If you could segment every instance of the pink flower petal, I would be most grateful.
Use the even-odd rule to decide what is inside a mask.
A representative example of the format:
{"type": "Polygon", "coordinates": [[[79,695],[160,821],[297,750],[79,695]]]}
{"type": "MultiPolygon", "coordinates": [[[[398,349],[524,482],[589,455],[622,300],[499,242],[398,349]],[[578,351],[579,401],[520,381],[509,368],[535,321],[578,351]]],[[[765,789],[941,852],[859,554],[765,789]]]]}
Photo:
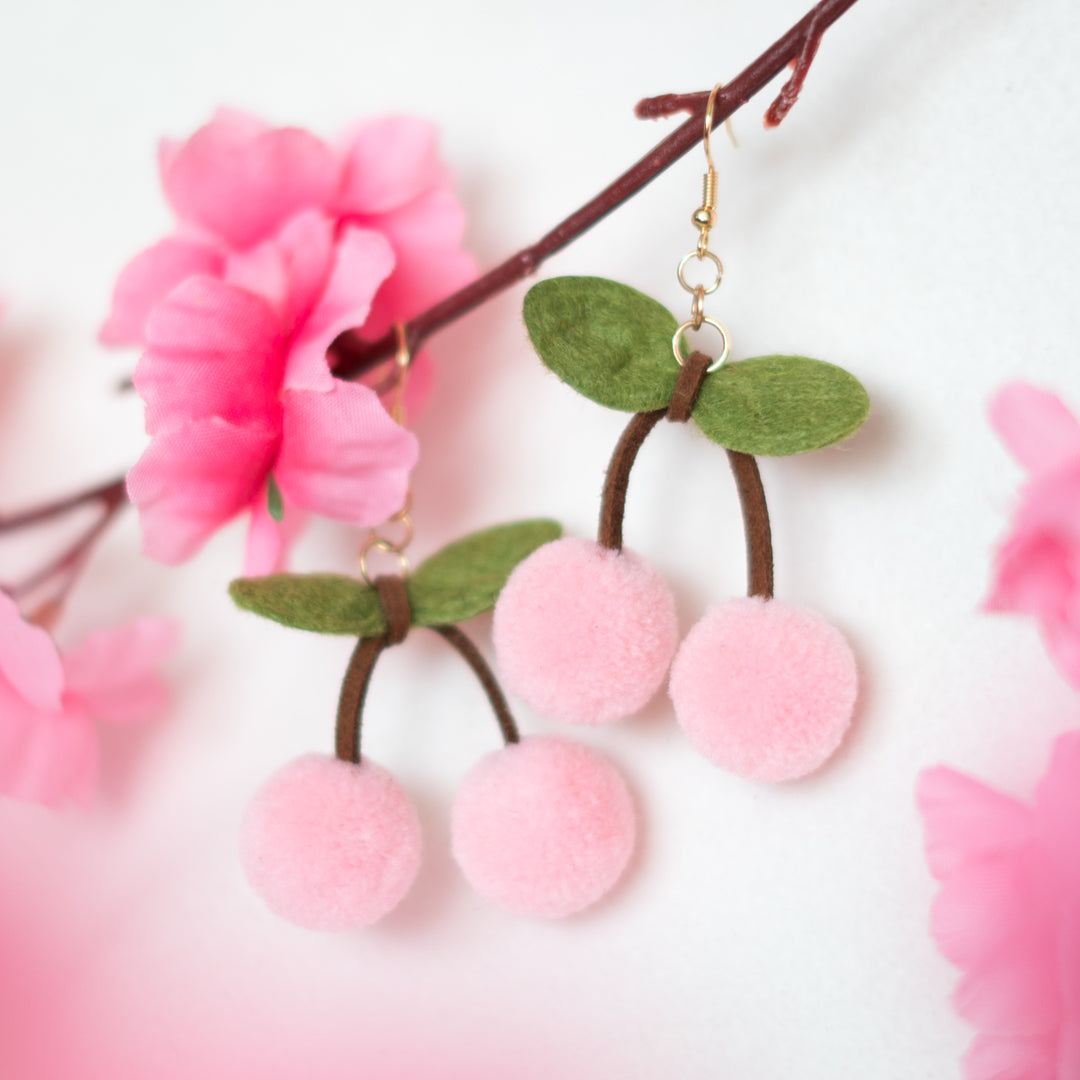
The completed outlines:
{"type": "Polygon", "coordinates": [[[100,333],[100,340],[107,345],[142,345],[146,339],[146,322],[151,309],[179,284],[191,276],[204,274],[214,276],[220,274],[223,264],[222,254],[206,244],[168,237],[135,256],[121,272],[114,289],[111,312],[100,333]]]}
{"type": "Polygon", "coordinates": [[[350,144],[346,150],[344,169],[338,202],[342,212],[367,214],[382,213],[407,203],[432,187],[450,184],[450,177],[438,154],[436,128],[430,122],[411,117],[390,116],[366,124],[351,134],[350,144]]]}
{"type": "Polygon", "coordinates": [[[54,806],[68,799],[85,805],[92,795],[97,774],[98,748],[96,733],[88,717],[76,711],[44,710],[30,705],[4,678],[0,676],[0,794],[54,806]]]}
{"type": "Polygon", "coordinates": [[[333,254],[334,223],[320,212],[312,210],[302,212],[292,219],[273,240],[266,241],[244,252],[235,253],[229,257],[224,275],[226,280],[266,299],[278,314],[284,335],[289,336],[298,324],[306,320],[321,294],[331,269],[333,254]]]}
{"type": "Polygon", "coordinates": [[[179,632],[178,625],[168,619],[141,618],[119,628],[95,633],[63,657],[68,696],[78,707],[93,717],[121,722],[147,719],[162,711],[168,704],[168,692],[156,669],[165,656],[175,647],[179,632]]]}
{"type": "Polygon", "coordinates": [[[965,1080],[1062,1080],[1070,1074],[1058,1072],[1055,1067],[1054,1037],[1026,1038],[982,1035],[975,1040],[964,1059],[965,1080]]]}
{"type": "Polygon", "coordinates": [[[1074,688],[1080,690],[1080,626],[1075,622],[1049,617],[1044,614],[1041,623],[1042,636],[1048,652],[1057,669],[1074,688]]]}
{"type": "Polygon", "coordinates": [[[284,517],[280,524],[269,515],[266,497],[260,493],[252,503],[243,574],[248,577],[261,576],[285,571],[287,557],[293,543],[307,525],[308,515],[286,503],[284,517]]]}
{"type": "MultiPolygon", "coordinates": [[[[1070,891],[1078,915],[1080,915],[1080,731],[1073,731],[1059,737],[1054,744],[1049,765],[1035,792],[1035,814],[1040,842],[1055,861],[1064,886],[1070,891]]],[[[1080,955],[1076,960],[1080,966],[1080,955]]]]}
{"type": "Polygon", "coordinates": [[[988,858],[962,867],[946,880],[932,908],[931,930],[942,954],[966,971],[955,997],[957,1012],[981,1028],[1006,1034],[1035,1035],[1054,1030],[1060,1019],[1060,1001],[1057,978],[1052,904],[1047,893],[1045,869],[1034,855],[988,858]]]}
{"type": "Polygon", "coordinates": [[[367,319],[373,297],[394,267],[394,252],[382,234],[348,225],[343,230],[334,250],[333,265],[321,298],[291,344],[285,375],[285,385],[287,389],[328,391],[334,384],[325,352],[332,341],[344,330],[361,326],[367,319]]]}
{"type": "Polygon", "coordinates": [[[419,453],[415,437],[390,419],[370,387],[335,380],[333,390],[326,394],[304,391],[287,391],[283,394],[284,418],[282,449],[274,471],[287,502],[327,516],[365,526],[377,524],[396,512],[404,502],[410,472],[419,453]]]}
{"type": "Polygon", "coordinates": [[[337,179],[337,166],[328,147],[311,134],[293,127],[256,132],[224,118],[200,128],[173,156],[163,176],[166,196],[180,219],[202,226],[235,248],[245,248],[271,237],[281,225],[301,209],[324,207],[333,194],[337,179]]]}
{"type": "Polygon", "coordinates": [[[1023,382],[1014,382],[1001,388],[989,403],[990,422],[1018,462],[1031,471],[1052,470],[1080,456],[1080,424],[1056,395],[1023,382]]]}
{"type": "Polygon", "coordinates": [[[54,806],[69,801],[85,806],[90,803],[96,786],[99,762],[99,744],[96,732],[89,718],[77,712],[62,711],[58,713],[42,714],[42,722],[36,725],[31,734],[18,783],[9,792],[12,796],[54,806]]]}
{"type": "Polygon", "coordinates": [[[0,591],[0,671],[9,681],[13,689],[35,708],[48,710],[60,708],[63,685],[63,673],[57,649],[48,633],[43,629],[23,620],[15,600],[0,591]]]}
{"type": "Polygon", "coordinates": [[[143,552],[150,557],[168,564],[180,563],[195,554],[213,532],[246,507],[266,481],[266,475],[279,445],[279,431],[261,424],[241,428],[217,417],[188,424],[156,435],[146,451],[127,476],[128,494],[139,510],[143,534],[143,552]]]}
{"type": "Polygon", "coordinates": [[[1076,583],[1067,546],[1054,536],[1028,527],[1026,522],[1018,521],[1011,536],[998,552],[992,589],[984,604],[986,610],[1041,615],[1046,612],[1058,613],[1065,598],[1069,596],[1076,583]]]}
{"type": "Polygon", "coordinates": [[[43,710],[29,703],[23,695],[7,679],[4,672],[0,670],[0,794],[9,794],[19,782],[24,754],[29,743],[30,735],[41,714],[56,710],[43,710]]]}
{"type": "Polygon", "coordinates": [[[201,275],[184,281],[153,311],[147,325],[147,349],[134,370],[134,385],[145,401],[147,430],[152,435],[187,421],[219,417],[234,425],[276,424],[284,348],[279,321],[267,302],[241,288],[201,275]]]}
{"type": "Polygon", "coordinates": [[[293,219],[282,229],[277,240],[286,268],[288,286],[287,301],[284,307],[287,332],[291,334],[310,317],[334,272],[336,260],[334,222],[319,211],[306,211],[293,219]]]}
{"type": "Polygon", "coordinates": [[[977,781],[944,766],[922,771],[918,779],[916,799],[924,821],[926,854],[931,871],[937,879],[944,878],[966,862],[974,858],[1017,849],[1031,842],[1034,826],[1030,810],[1017,800],[998,792],[977,781]]]}
{"type": "Polygon", "coordinates": [[[262,298],[268,303],[281,323],[285,323],[283,312],[287,300],[288,280],[283,252],[275,240],[271,239],[239,252],[230,253],[226,261],[222,278],[230,284],[262,298]]]}

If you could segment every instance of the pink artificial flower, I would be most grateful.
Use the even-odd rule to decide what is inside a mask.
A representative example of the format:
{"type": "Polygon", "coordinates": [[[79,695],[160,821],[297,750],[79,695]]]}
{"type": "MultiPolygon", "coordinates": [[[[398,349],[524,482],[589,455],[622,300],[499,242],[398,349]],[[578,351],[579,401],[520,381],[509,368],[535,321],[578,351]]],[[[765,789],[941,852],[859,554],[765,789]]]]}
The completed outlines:
{"type": "Polygon", "coordinates": [[[98,743],[93,718],[123,723],[147,719],[167,706],[168,693],[154,668],[176,643],[176,626],[168,620],[145,618],[115,629],[93,634],[74,650],[61,656],[47,631],[23,620],[13,599],[0,592],[0,793],[52,806],[67,800],[87,804],[95,788],[98,768],[98,743]]]}
{"type": "Polygon", "coordinates": [[[943,883],[932,910],[931,928],[940,949],[964,973],[954,998],[957,1011],[980,1030],[965,1060],[965,1080],[1062,1080],[1080,1076],[1080,732],[1071,732],[1056,740],[1047,772],[1039,784],[1031,807],[945,767],[934,768],[921,773],[916,796],[925,822],[927,858],[932,874],[943,883]]]}
{"type": "Polygon", "coordinates": [[[1072,685],[1080,690],[1080,423],[1054,394],[1020,382],[1004,386],[991,401],[989,417],[1011,453],[1030,474],[1008,534],[997,551],[992,588],[985,607],[990,610],[1031,614],[1038,620],[1049,654],[1072,685]]]}
{"type": "MultiPolygon", "coordinates": [[[[244,114],[222,111],[184,143],[163,142],[159,156],[164,192],[179,220],[176,232],[135,257],[121,273],[101,340],[145,347],[133,381],[147,403],[147,428],[154,441],[129,477],[129,492],[140,511],[146,554],[168,563],[190,558],[219,526],[242,511],[252,510],[245,572],[262,574],[278,567],[307,510],[361,525],[375,525],[401,507],[417,451],[415,438],[392,422],[371,387],[333,378],[325,354],[334,337],[350,327],[373,339],[456,290],[475,275],[475,262],[459,248],[465,222],[436,149],[434,127],[414,118],[390,117],[359,126],[333,147],[297,128],[274,129],[244,114]],[[266,510],[271,476],[282,494],[286,519],[279,525],[266,510]]],[[[414,398],[423,388],[426,361],[422,353],[414,362],[409,385],[414,398]]]]}

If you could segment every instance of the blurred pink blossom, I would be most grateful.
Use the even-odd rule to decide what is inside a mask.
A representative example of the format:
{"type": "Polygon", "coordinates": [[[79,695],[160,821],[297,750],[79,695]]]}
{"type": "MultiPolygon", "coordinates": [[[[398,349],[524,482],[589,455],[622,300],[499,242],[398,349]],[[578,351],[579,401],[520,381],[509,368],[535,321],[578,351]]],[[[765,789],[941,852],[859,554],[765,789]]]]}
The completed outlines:
{"type": "Polygon", "coordinates": [[[1070,683],[1080,690],[1080,423],[1054,394],[1023,383],[1015,383],[1004,386],[991,401],[990,416],[994,427],[1016,459],[1030,473],[1007,535],[997,551],[992,586],[986,604],[988,610],[1030,614],[1038,620],[1049,654],[1070,683]]]}
{"type": "MultiPolygon", "coordinates": [[[[262,574],[279,567],[306,510],[362,525],[375,525],[400,508],[417,452],[415,439],[392,422],[371,387],[334,379],[325,352],[338,333],[353,327],[372,339],[456,290],[476,274],[473,259],[460,249],[465,220],[438,155],[433,125],[414,118],[390,117],[357,126],[332,146],[297,128],[276,129],[241,113],[223,111],[184,143],[163,142],[159,156],[163,187],[178,220],[176,232],[135,257],[120,274],[102,341],[145,347],[133,381],[147,403],[147,428],[154,441],[130,475],[129,490],[142,518],[145,553],[164,562],[176,563],[192,556],[218,527],[243,511],[252,511],[245,572],[262,574]],[[282,493],[286,514],[280,526],[267,512],[267,487],[272,475],[282,493]]],[[[426,384],[424,354],[415,359],[408,386],[415,402],[426,384]]]]}
{"type": "Polygon", "coordinates": [[[177,628],[168,620],[145,618],[112,630],[94,633],[75,649],[61,656],[47,631],[23,620],[13,599],[0,592],[0,793],[53,806],[68,800],[86,804],[95,790],[98,764],[98,743],[93,718],[123,723],[147,719],[167,706],[167,691],[154,669],[175,643],[177,628]]]}
{"type": "Polygon", "coordinates": [[[922,772],[916,793],[925,824],[927,857],[932,873],[943,884],[932,909],[931,930],[943,954],[964,972],[954,999],[958,1013],[980,1030],[965,1060],[967,1080],[1056,1080],[1080,1076],[1080,732],[1070,732],[1055,742],[1048,771],[1039,783],[1031,808],[949,768],[939,767],[922,772]]]}

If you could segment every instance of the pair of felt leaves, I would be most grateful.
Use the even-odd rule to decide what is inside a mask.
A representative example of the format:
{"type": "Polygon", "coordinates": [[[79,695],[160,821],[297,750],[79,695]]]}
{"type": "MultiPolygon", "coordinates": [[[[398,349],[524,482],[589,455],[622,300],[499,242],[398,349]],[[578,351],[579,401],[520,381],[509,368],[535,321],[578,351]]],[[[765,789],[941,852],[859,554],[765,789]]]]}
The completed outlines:
{"type": "MultiPolygon", "coordinates": [[[[561,537],[561,525],[550,519],[534,519],[499,526],[474,533],[445,547],[421,564],[405,581],[413,625],[430,627],[454,624],[490,610],[513,568],[540,546],[561,537]]],[[[389,627],[376,590],[359,579],[337,574],[277,575],[233,580],[228,591],[238,607],[288,626],[323,633],[374,639],[386,633],[389,627]]]]}
{"type": "MultiPolygon", "coordinates": [[[[531,288],[524,301],[524,318],[532,344],[546,366],[578,392],[605,407],[636,413],[664,409],[669,405],[679,372],[671,346],[679,324],[674,316],[656,301],[630,287],[603,278],[563,277],[545,280],[531,288]]],[[[691,416],[706,437],[728,449],[754,455],[785,456],[819,449],[851,436],[866,419],[870,399],[857,379],[838,366],[801,356],[775,355],[725,363],[705,378],[691,416]]]]}

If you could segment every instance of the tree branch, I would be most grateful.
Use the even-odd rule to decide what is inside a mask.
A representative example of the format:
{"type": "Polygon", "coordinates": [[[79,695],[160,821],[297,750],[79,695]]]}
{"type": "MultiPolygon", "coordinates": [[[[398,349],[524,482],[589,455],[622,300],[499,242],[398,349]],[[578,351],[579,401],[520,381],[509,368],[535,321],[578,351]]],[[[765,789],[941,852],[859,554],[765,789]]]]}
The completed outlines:
{"type": "Polygon", "coordinates": [[[126,500],[125,478],[121,476],[100,485],[12,515],[0,515],[0,532],[13,531],[30,527],[63,515],[83,505],[93,502],[102,502],[107,513],[115,512],[116,508],[126,500]]]}
{"type": "MultiPolygon", "coordinates": [[[[415,352],[428,337],[538,269],[544,260],[563,248],[635,194],[700,141],[708,93],[681,97],[686,101],[695,100],[693,115],[608,187],[539,240],[407,323],[404,331],[409,348],[415,352]]],[[[832,24],[854,5],[856,0],[823,0],[717,94],[712,125],[720,124],[755,95],[789,64],[798,61],[832,24]]],[[[353,330],[338,337],[328,351],[335,376],[355,380],[395,353],[398,344],[393,330],[374,341],[366,342],[353,330]]]]}

